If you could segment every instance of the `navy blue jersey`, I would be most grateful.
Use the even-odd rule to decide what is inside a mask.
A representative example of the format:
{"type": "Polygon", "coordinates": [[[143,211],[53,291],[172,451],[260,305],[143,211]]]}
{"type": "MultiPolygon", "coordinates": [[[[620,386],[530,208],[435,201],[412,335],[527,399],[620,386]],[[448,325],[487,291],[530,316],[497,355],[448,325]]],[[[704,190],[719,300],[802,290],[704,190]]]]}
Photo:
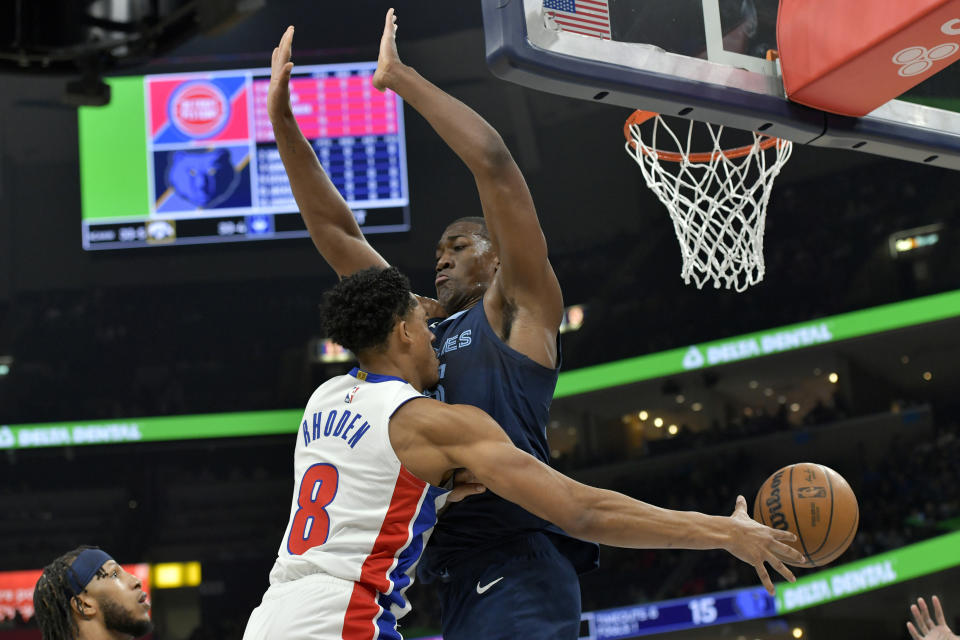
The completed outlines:
{"type": "MultiPolygon", "coordinates": [[[[549,454],[545,428],[558,377],[558,370],[545,367],[506,345],[492,330],[481,303],[430,325],[436,337],[434,344],[440,363],[440,382],[430,395],[447,403],[473,405],[487,412],[501,425],[516,447],[548,464],[549,454]]],[[[553,525],[488,491],[451,505],[441,516],[423,556],[420,566],[421,577],[428,581],[448,567],[524,533],[543,530],[559,532],[553,525]]],[[[595,563],[596,546],[564,537],[562,549],[582,571],[595,563]]]]}

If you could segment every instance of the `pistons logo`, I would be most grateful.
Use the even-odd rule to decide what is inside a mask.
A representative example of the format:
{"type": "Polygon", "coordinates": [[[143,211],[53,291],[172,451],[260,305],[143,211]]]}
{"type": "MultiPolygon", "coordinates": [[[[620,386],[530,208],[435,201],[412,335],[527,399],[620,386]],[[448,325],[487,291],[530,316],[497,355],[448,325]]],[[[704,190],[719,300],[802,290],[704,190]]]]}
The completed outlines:
{"type": "Polygon", "coordinates": [[[170,120],[178,130],[188,136],[201,139],[211,137],[221,131],[229,118],[229,103],[223,92],[214,84],[202,81],[183,85],[172,96],[169,103],[170,120]]]}

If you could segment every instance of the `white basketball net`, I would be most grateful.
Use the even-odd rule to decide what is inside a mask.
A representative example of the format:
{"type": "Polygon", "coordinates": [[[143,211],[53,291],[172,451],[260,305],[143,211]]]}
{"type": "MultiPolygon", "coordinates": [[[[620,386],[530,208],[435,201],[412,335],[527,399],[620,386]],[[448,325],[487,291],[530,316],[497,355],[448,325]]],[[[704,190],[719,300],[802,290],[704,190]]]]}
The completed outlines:
{"type": "Polygon", "coordinates": [[[742,292],[762,280],[764,274],[763,239],[766,209],[774,180],[792,153],[792,143],[753,133],[753,145],[725,152],[720,140],[725,127],[690,121],[685,142],[681,141],[660,116],[653,117],[650,143],[644,142],[640,124],[630,123],[626,150],[640,166],[646,183],[669,210],[682,254],[682,278],[688,285],[692,280],[699,289],[711,279],[715,288],[724,287],[742,292]],[[690,147],[695,125],[705,127],[714,145],[711,153],[691,153],[690,147]]]}

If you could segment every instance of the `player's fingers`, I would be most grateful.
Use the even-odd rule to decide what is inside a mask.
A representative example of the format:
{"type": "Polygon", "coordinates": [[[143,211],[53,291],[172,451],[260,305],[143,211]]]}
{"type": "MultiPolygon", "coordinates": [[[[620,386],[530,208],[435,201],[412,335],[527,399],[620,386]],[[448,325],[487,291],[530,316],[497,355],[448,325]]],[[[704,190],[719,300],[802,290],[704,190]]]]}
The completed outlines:
{"type": "Polygon", "coordinates": [[[775,595],[775,589],[763,562],[757,562],[754,566],[758,576],[760,578],[761,582],[771,596],[775,595]]]}
{"type": "Polygon", "coordinates": [[[790,546],[781,542],[778,542],[771,546],[771,551],[780,558],[790,562],[801,563],[804,561],[804,556],[801,552],[790,546]]]}
{"type": "Polygon", "coordinates": [[[796,581],[796,577],[792,572],[783,562],[776,558],[768,560],[768,561],[771,566],[775,570],[788,581],[792,583],[796,581]]]}
{"type": "Polygon", "coordinates": [[[282,70],[282,76],[284,80],[289,80],[292,70],[295,64],[291,62],[286,62],[282,70]]]}
{"type": "Polygon", "coordinates": [[[788,542],[796,542],[797,538],[796,534],[790,531],[786,530],[773,529],[774,533],[774,537],[778,540],[788,542]]]}
{"type": "Polygon", "coordinates": [[[925,635],[928,629],[924,619],[917,605],[911,605],[910,609],[917,627],[921,633],[921,634],[925,635]]]}
{"type": "Polygon", "coordinates": [[[738,495],[736,502],[735,511],[741,511],[745,514],[747,511],[747,505],[744,496],[738,495]]]}
{"type": "Polygon", "coordinates": [[[469,496],[484,492],[486,488],[483,484],[476,483],[457,484],[450,492],[447,498],[447,502],[458,502],[469,496]]]}
{"type": "Polygon", "coordinates": [[[933,626],[933,622],[931,617],[930,612],[924,599],[921,597],[917,599],[920,611],[923,617],[923,621],[927,626],[929,628],[933,626]]]}
{"type": "Polygon", "coordinates": [[[924,640],[918,632],[916,628],[911,622],[907,622],[906,624],[908,632],[914,640],[924,640]]]}
{"type": "Polygon", "coordinates": [[[935,616],[935,620],[938,625],[946,625],[946,622],[942,607],[940,602],[938,596],[934,595],[932,598],[935,616]]]}

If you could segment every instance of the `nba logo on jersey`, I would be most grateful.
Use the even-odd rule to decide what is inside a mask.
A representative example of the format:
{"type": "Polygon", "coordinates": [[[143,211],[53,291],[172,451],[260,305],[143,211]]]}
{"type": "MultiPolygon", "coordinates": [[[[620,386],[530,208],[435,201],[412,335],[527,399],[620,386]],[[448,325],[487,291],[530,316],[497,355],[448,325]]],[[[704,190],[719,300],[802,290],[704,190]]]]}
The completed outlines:
{"type": "Polygon", "coordinates": [[[345,403],[351,403],[359,390],[359,385],[353,387],[351,391],[346,395],[345,399],[345,403]]]}

